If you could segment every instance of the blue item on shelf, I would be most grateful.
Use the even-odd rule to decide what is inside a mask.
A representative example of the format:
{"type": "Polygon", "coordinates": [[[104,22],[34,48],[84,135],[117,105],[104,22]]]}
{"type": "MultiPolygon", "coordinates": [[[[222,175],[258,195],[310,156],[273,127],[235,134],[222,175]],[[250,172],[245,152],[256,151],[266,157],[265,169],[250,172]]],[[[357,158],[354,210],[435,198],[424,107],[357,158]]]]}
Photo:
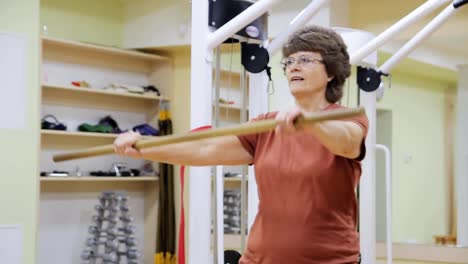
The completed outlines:
{"type": "Polygon", "coordinates": [[[141,135],[150,136],[155,136],[159,135],[159,131],[155,128],[148,124],[141,124],[132,128],[132,130],[141,134],[141,135]]]}

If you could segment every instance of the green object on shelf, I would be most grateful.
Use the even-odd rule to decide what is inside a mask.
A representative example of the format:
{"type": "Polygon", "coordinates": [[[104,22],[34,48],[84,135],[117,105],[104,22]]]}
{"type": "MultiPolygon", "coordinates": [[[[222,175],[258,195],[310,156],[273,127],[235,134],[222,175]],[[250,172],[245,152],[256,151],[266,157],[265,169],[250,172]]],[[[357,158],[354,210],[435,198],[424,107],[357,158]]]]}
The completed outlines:
{"type": "Polygon", "coordinates": [[[82,123],[78,128],[79,131],[86,132],[106,133],[112,133],[113,129],[110,125],[100,125],[102,124],[93,125],[86,123],[82,123]]]}

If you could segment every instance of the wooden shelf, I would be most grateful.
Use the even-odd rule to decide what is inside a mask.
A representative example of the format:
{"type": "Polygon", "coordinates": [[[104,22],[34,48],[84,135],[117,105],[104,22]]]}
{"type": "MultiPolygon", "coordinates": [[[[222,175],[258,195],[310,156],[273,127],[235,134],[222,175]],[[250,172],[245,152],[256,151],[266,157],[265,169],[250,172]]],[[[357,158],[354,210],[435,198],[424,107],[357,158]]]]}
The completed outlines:
{"type": "Polygon", "coordinates": [[[92,177],[88,176],[76,177],[70,177],[40,177],[40,191],[43,193],[78,193],[101,192],[107,190],[117,190],[134,191],[139,192],[144,191],[146,195],[155,195],[157,192],[157,187],[159,183],[159,178],[155,177],[92,177]]]}
{"type": "MultiPolygon", "coordinates": [[[[220,120],[223,121],[239,124],[241,116],[241,111],[240,106],[233,104],[221,104],[220,102],[219,108],[219,112],[220,120]]],[[[247,115],[248,117],[248,112],[249,110],[247,108],[247,115]]],[[[213,104],[213,112],[215,107],[213,104]]]]}
{"type": "MultiPolygon", "coordinates": [[[[224,109],[233,110],[240,111],[241,109],[241,107],[239,105],[231,104],[220,103],[219,105],[220,109],[224,109]]],[[[248,109],[247,110],[248,112],[248,109]]]]}
{"type": "MultiPolygon", "coordinates": [[[[42,147],[52,148],[53,149],[75,149],[80,147],[95,146],[108,144],[112,144],[114,140],[119,134],[95,133],[91,132],[69,131],[47,130],[41,130],[41,141],[42,147]]],[[[144,136],[141,138],[153,138],[155,137],[149,136],[144,136]]]]}
{"type": "Polygon", "coordinates": [[[143,182],[147,181],[151,182],[155,181],[159,181],[159,177],[151,176],[126,177],[103,177],[83,176],[68,176],[64,177],[40,177],[40,181],[43,182],[143,182]]]}
{"type": "MultiPolygon", "coordinates": [[[[236,189],[236,190],[241,188],[242,179],[239,177],[224,177],[224,188],[227,189],[236,189]]],[[[246,182],[248,183],[248,178],[246,182]]]]}
{"type": "MultiPolygon", "coordinates": [[[[224,177],[224,181],[227,182],[241,182],[242,180],[242,178],[240,177],[224,177]]],[[[247,180],[248,182],[248,177],[247,180]]]]}
{"type": "Polygon", "coordinates": [[[119,135],[117,134],[98,133],[88,132],[82,132],[78,131],[74,132],[68,131],[52,130],[48,130],[44,129],[42,130],[41,131],[41,135],[45,136],[49,135],[50,136],[59,136],[74,137],[89,138],[87,137],[94,138],[109,138],[114,139],[119,135]]]}
{"type": "Polygon", "coordinates": [[[107,46],[103,46],[92,44],[74,41],[64,40],[55,38],[47,37],[42,37],[42,42],[43,46],[57,46],[65,48],[72,49],[87,51],[91,51],[95,52],[104,53],[114,56],[119,56],[126,57],[132,59],[139,59],[153,62],[160,61],[169,60],[169,58],[163,56],[145,53],[138,51],[121,49],[114,47],[107,46]]]}
{"type": "MultiPolygon", "coordinates": [[[[173,62],[171,57],[156,55],[134,50],[128,50],[112,47],[46,37],[42,37],[42,66],[44,70],[43,79],[46,83],[41,86],[41,106],[56,105],[70,108],[67,113],[74,113],[73,108],[110,111],[144,114],[148,123],[156,119],[161,101],[168,101],[171,96],[173,87],[173,62]],[[114,82],[118,82],[130,84],[151,84],[158,88],[161,93],[167,97],[154,95],[149,93],[139,94],[100,89],[101,87],[114,82]],[[82,79],[96,86],[92,88],[71,86],[71,81],[81,81],[82,79]]],[[[119,190],[142,193],[144,201],[143,208],[145,217],[141,220],[144,227],[144,237],[142,238],[144,263],[151,263],[156,247],[157,226],[158,206],[159,178],[146,176],[138,177],[93,177],[88,175],[80,177],[39,177],[41,198],[50,199],[59,199],[63,195],[74,197],[79,197],[108,190],[119,190]]],[[[57,151],[73,150],[102,145],[111,144],[119,134],[111,134],[70,131],[41,130],[41,155],[50,155],[57,151]]],[[[52,167],[50,158],[41,162],[41,167],[52,167]]],[[[81,210],[82,203],[77,200],[77,210],[81,210]]],[[[113,160],[103,160],[103,166],[113,160]]]]}
{"type": "Polygon", "coordinates": [[[167,98],[147,93],[148,94],[141,94],[125,92],[120,93],[118,92],[113,92],[109,90],[100,89],[84,87],[64,86],[60,86],[43,84],[43,90],[60,90],[75,94],[78,93],[88,94],[92,94],[92,96],[104,96],[107,98],[111,96],[130,98],[134,98],[144,100],[160,101],[161,100],[168,101],[171,99],[167,98]]]}
{"type": "Polygon", "coordinates": [[[160,101],[169,101],[169,98],[162,97],[149,94],[120,93],[98,89],[81,87],[61,86],[45,84],[42,87],[43,104],[61,105],[79,107],[124,111],[137,112],[144,112],[158,105],[160,101]]]}
{"type": "MultiPolygon", "coordinates": [[[[231,249],[235,250],[240,251],[241,247],[241,235],[239,234],[224,234],[224,248],[227,249],[231,249]]],[[[248,236],[246,236],[245,241],[247,243],[248,236]]]]}

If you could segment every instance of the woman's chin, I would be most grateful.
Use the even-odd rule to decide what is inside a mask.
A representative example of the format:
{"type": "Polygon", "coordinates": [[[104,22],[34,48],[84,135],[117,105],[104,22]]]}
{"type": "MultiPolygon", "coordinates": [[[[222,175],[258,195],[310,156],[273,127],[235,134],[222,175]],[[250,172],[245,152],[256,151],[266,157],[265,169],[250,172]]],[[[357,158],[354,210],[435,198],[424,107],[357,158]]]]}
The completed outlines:
{"type": "Polygon", "coordinates": [[[292,86],[291,88],[290,86],[290,91],[293,96],[297,96],[305,94],[310,93],[309,89],[303,87],[297,86],[292,86]]]}
{"type": "Polygon", "coordinates": [[[295,97],[299,97],[316,95],[317,93],[321,94],[325,93],[326,87],[322,88],[324,89],[316,88],[312,88],[310,87],[297,84],[295,85],[290,85],[290,93],[295,97]]]}

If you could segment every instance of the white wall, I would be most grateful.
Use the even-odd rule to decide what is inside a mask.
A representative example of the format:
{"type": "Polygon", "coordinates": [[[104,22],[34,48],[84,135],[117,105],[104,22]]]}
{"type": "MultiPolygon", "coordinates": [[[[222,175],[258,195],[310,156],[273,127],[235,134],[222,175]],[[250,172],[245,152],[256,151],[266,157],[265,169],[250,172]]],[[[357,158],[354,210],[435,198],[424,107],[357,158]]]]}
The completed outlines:
{"type": "MultiPolygon", "coordinates": [[[[139,47],[163,47],[172,46],[189,45],[191,40],[191,3],[187,0],[177,0],[173,1],[165,0],[159,1],[138,0],[125,2],[124,9],[124,35],[123,46],[128,48],[139,47]]],[[[268,30],[269,37],[272,38],[285,29],[291,20],[298,14],[297,10],[301,10],[309,4],[310,0],[296,0],[294,1],[283,1],[279,4],[273,7],[269,17],[268,30]]],[[[326,5],[311,21],[310,23],[322,25],[328,25],[330,22],[330,5],[326,5]]],[[[345,16],[335,22],[341,26],[347,20],[345,16]]],[[[338,0],[344,4],[345,0],[338,0]]]]}

